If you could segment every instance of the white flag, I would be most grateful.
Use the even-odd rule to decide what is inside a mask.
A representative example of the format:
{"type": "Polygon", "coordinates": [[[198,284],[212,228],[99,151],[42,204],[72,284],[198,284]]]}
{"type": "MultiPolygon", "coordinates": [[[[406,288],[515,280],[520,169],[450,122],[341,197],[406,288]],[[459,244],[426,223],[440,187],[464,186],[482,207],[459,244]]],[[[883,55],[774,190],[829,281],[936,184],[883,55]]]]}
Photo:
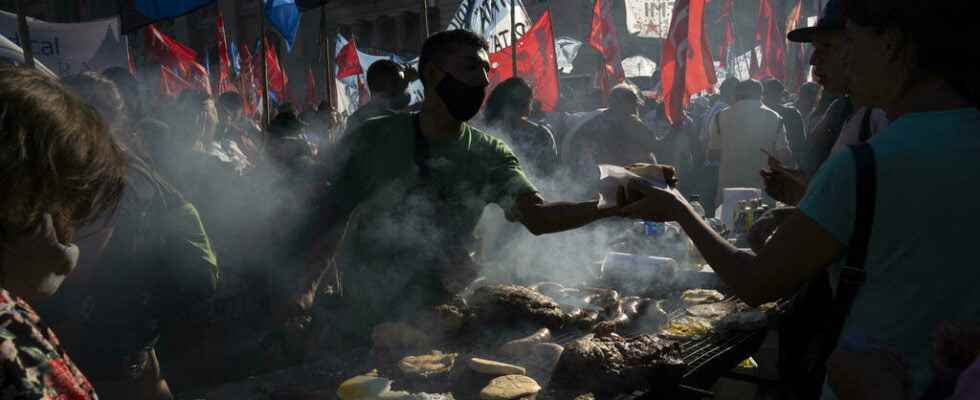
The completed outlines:
{"type": "MultiPolygon", "coordinates": [[[[112,18],[80,23],[52,23],[28,17],[27,22],[30,32],[31,46],[34,56],[61,77],[87,71],[100,71],[111,66],[120,66],[124,67],[128,65],[126,38],[119,35],[118,18],[112,18]]],[[[0,11],[0,33],[22,47],[19,36],[16,14],[0,11]]]]}
{"type": "Polygon", "coordinates": [[[670,25],[675,0],[625,0],[626,6],[626,11],[627,29],[629,33],[634,34],[640,37],[651,38],[666,38],[670,25]]]}
{"type": "Polygon", "coordinates": [[[560,72],[565,73],[571,73],[573,69],[573,65],[574,61],[577,56],[579,51],[583,44],[581,41],[567,37],[559,37],[555,42],[557,60],[557,65],[560,72]]]}
{"type": "MultiPolygon", "coordinates": [[[[511,34],[511,0],[463,0],[449,23],[447,30],[458,29],[465,29],[477,33],[486,39],[490,45],[490,54],[510,46],[511,34]]],[[[516,0],[514,26],[518,39],[530,28],[531,22],[521,0],[516,0]]]]}
{"type": "MultiPolygon", "coordinates": [[[[359,49],[357,53],[362,68],[365,73],[358,76],[353,76],[347,77],[341,80],[335,78],[335,89],[338,95],[337,110],[348,115],[348,116],[358,109],[360,104],[359,97],[358,79],[360,79],[362,84],[367,84],[366,73],[371,65],[376,61],[384,59],[390,60],[408,67],[418,69],[418,57],[409,60],[403,59],[394,53],[379,55],[373,55],[361,52],[359,49]]],[[[410,105],[421,102],[424,96],[424,90],[420,80],[417,79],[409,84],[409,88],[412,98],[410,105]]],[[[336,43],[335,58],[348,42],[342,35],[337,35],[336,43]]]]}

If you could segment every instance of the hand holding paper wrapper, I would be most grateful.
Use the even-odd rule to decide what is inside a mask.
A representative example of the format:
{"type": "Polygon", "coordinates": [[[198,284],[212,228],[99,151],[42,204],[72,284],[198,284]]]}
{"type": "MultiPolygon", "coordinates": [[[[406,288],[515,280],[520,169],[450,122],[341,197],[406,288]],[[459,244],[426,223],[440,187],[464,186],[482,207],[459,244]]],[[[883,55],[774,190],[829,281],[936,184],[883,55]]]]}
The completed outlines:
{"type": "Polygon", "coordinates": [[[622,189],[628,187],[629,181],[641,181],[653,187],[670,190],[676,182],[676,173],[673,167],[663,165],[640,163],[624,167],[605,164],[599,164],[600,178],[598,207],[603,208],[622,206],[643,196],[635,193],[626,193],[626,196],[620,196],[622,189]]]}

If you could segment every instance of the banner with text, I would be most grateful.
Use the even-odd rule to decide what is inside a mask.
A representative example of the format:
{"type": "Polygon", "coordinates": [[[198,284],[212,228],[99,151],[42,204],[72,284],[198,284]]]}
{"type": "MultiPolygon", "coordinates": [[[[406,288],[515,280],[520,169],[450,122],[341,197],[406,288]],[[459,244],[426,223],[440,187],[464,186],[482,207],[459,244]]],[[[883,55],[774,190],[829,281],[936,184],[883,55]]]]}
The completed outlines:
{"type": "MultiPolygon", "coordinates": [[[[511,0],[463,0],[449,23],[447,30],[458,29],[466,29],[481,35],[489,42],[491,54],[511,46],[511,0]]],[[[517,33],[518,39],[529,29],[531,23],[527,12],[521,0],[516,0],[515,7],[514,29],[517,33]]]]}
{"type": "MultiPolygon", "coordinates": [[[[87,71],[100,71],[111,66],[128,66],[126,38],[119,35],[118,19],[112,18],[80,23],[51,23],[27,17],[33,56],[61,77],[87,71]]],[[[0,11],[0,34],[22,47],[18,27],[16,14],[0,11]]]]}
{"type": "Polygon", "coordinates": [[[626,11],[627,31],[631,34],[646,38],[666,38],[669,29],[675,0],[625,0],[626,6],[626,11]]]}

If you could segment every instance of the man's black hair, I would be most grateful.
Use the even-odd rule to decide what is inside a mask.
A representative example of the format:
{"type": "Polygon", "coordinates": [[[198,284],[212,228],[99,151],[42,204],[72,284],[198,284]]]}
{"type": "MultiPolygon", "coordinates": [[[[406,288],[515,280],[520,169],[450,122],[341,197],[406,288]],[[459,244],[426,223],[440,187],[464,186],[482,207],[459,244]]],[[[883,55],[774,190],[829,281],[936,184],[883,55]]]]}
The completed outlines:
{"type": "Polygon", "coordinates": [[[736,88],[736,99],[737,101],[749,99],[761,99],[763,91],[763,85],[757,80],[750,79],[740,82],[736,88]]]}
{"type": "Polygon", "coordinates": [[[734,77],[729,77],[724,80],[720,86],[719,92],[722,97],[734,97],[735,95],[736,89],[740,81],[734,77]]]}
{"type": "Polygon", "coordinates": [[[485,50],[489,50],[489,45],[486,40],[474,33],[466,30],[458,29],[439,32],[428,37],[423,45],[419,59],[419,70],[420,76],[424,76],[425,67],[430,62],[442,62],[446,56],[452,52],[454,46],[465,46],[481,48],[485,50]]]}
{"type": "Polygon", "coordinates": [[[404,91],[407,86],[407,82],[405,82],[402,67],[393,61],[389,60],[378,60],[370,65],[367,72],[367,79],[368,87],[373,95],[380,95],[384,97],[391,97],[404,91]]]}

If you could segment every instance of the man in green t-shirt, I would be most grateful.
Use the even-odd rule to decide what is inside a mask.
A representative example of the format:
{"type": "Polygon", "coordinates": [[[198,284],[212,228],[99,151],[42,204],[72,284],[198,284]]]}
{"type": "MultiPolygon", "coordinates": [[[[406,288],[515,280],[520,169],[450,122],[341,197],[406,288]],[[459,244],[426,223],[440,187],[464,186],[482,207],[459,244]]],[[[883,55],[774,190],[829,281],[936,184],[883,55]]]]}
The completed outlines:
{"type": "Polygon", "coordinates": [[[458,30],[436,33],[425,42],[420,59],[420,72],[426,91],[421,113],[396,115],[372,119],[344,139],[331,159],[330,192],[320,203],[312,254],[308,258],[306,272],[289,305],[295,311],[309,310],[326,266],[338,247],[342,247],[343,293],[350,302],[357,321],[345,321],[345,326],[362,332],[380,321],[409,317],[416,310],[446,301],[476,276],[468,252],[473,240],[473,230],[485,206],[492,203],[502,207],[510,221],[519,222],[536,235],[574,229],[614,214],[615,210],[599,209],[596,201],[580,203],[547,203],[525,176],[516,157],[504,143],[464,123],[475,116],[483,104],[490,66],[486,42],[469,31],[458,30]]]}

